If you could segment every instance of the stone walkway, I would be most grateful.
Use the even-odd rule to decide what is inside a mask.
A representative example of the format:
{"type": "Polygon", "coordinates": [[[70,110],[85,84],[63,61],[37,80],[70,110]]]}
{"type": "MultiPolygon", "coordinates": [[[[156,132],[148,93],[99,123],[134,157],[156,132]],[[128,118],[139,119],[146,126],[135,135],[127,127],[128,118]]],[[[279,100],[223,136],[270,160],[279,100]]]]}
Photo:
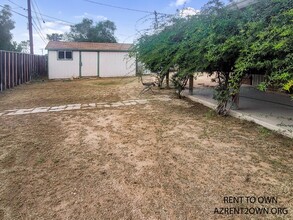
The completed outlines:
{"type": "Polygon", "coordinates": [[[98,103],[80,104],[71,104],[59,106],[45,107],[39,107],[27,109],[21,109],[5,110],[4,112],[0,112],[0,116],[5,116],[5,115],[9,116],[22,115],[31,114],[42,113],[59,112],[63,111],[82,110],[94,109],[113,108],[136,105],[143,105],[148,103],[151,101],[170,101],[171,99],[167,96],[162,96],[155,99],[137,99],[114,102],[109,103],[107,102],[98,103]]]}

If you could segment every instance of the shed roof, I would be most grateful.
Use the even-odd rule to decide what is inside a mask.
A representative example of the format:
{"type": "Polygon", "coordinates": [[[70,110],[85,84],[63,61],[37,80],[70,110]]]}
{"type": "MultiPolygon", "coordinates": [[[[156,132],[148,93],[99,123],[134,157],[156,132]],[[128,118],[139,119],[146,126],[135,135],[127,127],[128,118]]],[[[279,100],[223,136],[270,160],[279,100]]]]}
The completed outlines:
{"type": "Polygon", "coordinates": [[[69,42],[55,41],[51,41],[47,44],[46,49],[49,50],[62,50],[60,49],[69,50],[78,50],[97,51],[129,51],[132,46],[132,44],[117,43],[105,43],[85,42],[69,42]]]}

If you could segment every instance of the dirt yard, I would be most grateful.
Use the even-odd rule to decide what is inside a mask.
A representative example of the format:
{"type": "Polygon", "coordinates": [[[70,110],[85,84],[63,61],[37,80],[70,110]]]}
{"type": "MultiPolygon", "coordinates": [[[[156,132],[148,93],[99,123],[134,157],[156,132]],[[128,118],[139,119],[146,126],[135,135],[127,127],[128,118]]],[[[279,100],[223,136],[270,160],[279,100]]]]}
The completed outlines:
{"type": "Polygon", "coordinates": [[[40,107],[50,107],[71,104],[105,103],[141,99],[149,100],[146,104],[136,105],[114,106],[89,109],[20,115],[0,115],[0,219],[129,219],[289,219],[293,219],[293,140],[281,136],[254,124],[229,117],[219,117],[202,105],[185,100],[178,100],[172,90],[155,90],[155,94],[147,93],[137,97],[142,88],[136,77],[122,79],[89,79],[69,81],[54,81],[36,82],[18,87],[0,94],[0,113],[6,110],[40,107]],[[257,210],[265,210],[269,213],[256,214],[257,210]],[[242,214],[235,214],[236,209],[242,210],[242,214]]]}

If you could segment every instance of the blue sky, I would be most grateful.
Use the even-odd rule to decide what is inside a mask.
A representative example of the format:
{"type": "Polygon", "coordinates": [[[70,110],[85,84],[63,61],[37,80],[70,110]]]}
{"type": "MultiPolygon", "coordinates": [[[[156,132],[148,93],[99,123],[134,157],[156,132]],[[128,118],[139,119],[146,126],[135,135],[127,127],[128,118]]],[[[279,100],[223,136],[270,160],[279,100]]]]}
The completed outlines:
{"type": "MultiPolygon", "coordinates": [[[[97,22],[106,19],[113,21],[117,25],[116,36],[119,43],[132,43],[135,38],[139,36],[138,31],[150,26],[151,22],[154,18],[154,16],[146,13],[131,11],[108,7],[92,3],[86,0],[31,0],[33,4],[32,10],[51,17],[37,15],[33,12],[35,30],[33,28],[34,34],[35,54],[47,53],[44,49],[47,43],[45,39],[47,33],[63,33],[70,30],[70,24],[75,24],[80,22],[85,17],[89,18],[97,22]],[[39,16],[40,23],[38,20],[39,16]]],[[[102,3],[120,7],[135,9],[152,12],[156,10],[158,12],[170,14],[175,14],[177,9],[181,10],[184,6],[199,9],[209,0],[124,0],[91,0],[94,2],[102,3]]],[[[13,40],[19,42],[23,40],[28,40],[27,20],[23,16],[13,13],[13,19],[15,22],[15,28],[13,31],[13,40]]],[[[0,5],[9,4],[12,8],[12,10],[26,16],[27,0],[1,0],[0,5]]]]}

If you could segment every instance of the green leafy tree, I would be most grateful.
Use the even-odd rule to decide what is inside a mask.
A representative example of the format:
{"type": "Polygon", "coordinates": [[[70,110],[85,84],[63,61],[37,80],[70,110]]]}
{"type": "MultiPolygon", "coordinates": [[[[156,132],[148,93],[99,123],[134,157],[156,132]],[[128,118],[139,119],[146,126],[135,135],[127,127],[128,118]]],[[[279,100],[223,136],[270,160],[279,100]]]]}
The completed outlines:
{"type": "Polygon", "coordinates": [[[13,41],[12,40],[13,36],[11,32],[15,27],[14,25],[14,21],[11,19],[12,15],[11,13],[10,6],[8,5],[4,5],[4,6],[0,12],[0,50],[12,51],[21,52],[22,50],[22,46],[21,44],[17,44],[17,42],[13,41]]]}
{"type": "Polygon", "coordinates": [[[29,53],[30,52],[29,47],[29,40],[25,41],[21,41],[18,46],[20,47],[21,51],[19,52],[25,53],[29,53]]]}
{"type": "Polygon", "coordinates": [[[47,34],[47,39],[50,41],[59,41],[63,40],[63,34],[53,33],[51,34],[47,34]]]}
{"type": "Polygon", "coordinates": [[[11,51],[20,52],[24,51],[23,50],[23,45],[21,43],[19,44],[15,41],[13,41],[12,44],[11,51]]]}
{"type": "Polygon", "coordinates": [[[71,41],[84,42],[91,42],[112,43],[117,43],[114,33],[116,29],[116,28],[115,24],[111,21],[107,20],[105,21],[101,21],[97,23],[94,23],[93,20],[85,18],[82,22],[75,25],[72,25],[71,28],[70,32],[66,34],[66,36],[67,40],[71,41]]]}
{"type": "Polygon", "coordinates": [[[12,15],[10,10],[10,6],[6,5],[5,4],[3,8],[0,12],[0,49],[3,50],[9,50],[7,51],[13,50],[15,49],[15,45],[11,42],[13,37],[11,31],[12,30],[14,29],[14,21],[11,19],[12,15]]]}
{"type": "Polygon", "coordinates": [[[289,0],[259,0],[255,3],[241,10],[236,7],[226,7],[218,0],[210,0],[202,9],[200,14],[185,19],[175,18],[171,21],[167,22],[165,27],[151,35],[145,35],[140,38],[134,46],[133,51],[139,61],[145,64],[145,67],[161,75],[169,69],[173,67],[177,72],[172,79],[179,92],[185,87],[189,75],[201,72],[206,72],[215,76],[214,80],[218,82],[215,92],[214,98],[218,101],[218,106],[217,110],[219,114],[227,114],[227,107],[229,102],[236,103],[242,80],[246,76],[252,74],[261,74],[265,75],[265,80],[259,87],[264,90],[268,88],[282,89],[292,93],[293,87],[293,1],[289,0]]]}
{"type": "Polygon", "coordinates": [[[234,67],[242,46],[241,41],[239,37],[241,22],[239,22],[242,18],[238,11],[226,9],[223,4],[217,0],[210,1],[203,7],[201,15],[198,15],[189,20],[186,26],[185,36],[177,55],[176,63],[180,66],[181,77],[185,82],[187,76],[193,73],[205,72],[211,75],[216,75],[215,79],[218,83],[215,92],[215,97],[218,101],[218,107],[217,109],[219,114],[225,114],[228,101],[231,95],[229,88],[229,82],[233,74],[234,67]]]}
{"type": "Polygon", "coordinates": [[[262,90],[266,90],[267,88],[282,89],[292,93],[293,71],[293,8],[293,2],[289,0],[275,0],[270,2],[264,1],[260,2],[253,10],[253,14],[259,14],[256,16],[251,16],[255,18],[246,24],[242,37],[244,40],[244,47],[237,61],[235,70],[239,75],[255,73],[265,75],[265,81],[258,86],[262,90]]]}
{"type": "Polygon", "coordinates": [[[169,69],[177,69],[176,63],[174,58],[178,52],[180,44],[183,39],[183,31],[186,20],[179,18],[174,18],[169,21],[169,25],[165,26],[163,29],[154,34],[150,35],[144,35],[139,38],[132,51],[132,55],[136,56],[137,60],[144,64],[146,68],[153,72],[157,74],[159,81],[159,86],[161,86],[164,79],[169,73],[169,69]]]}
{"type": "Polygon", "coordinates": [[[231,96],[236,96],[239,90],[240,82],[236,82],[238,86],[233,93],[230,88],[230,82],[234,77],[234,68],[235,64],[243,45],[242,44],[240,34],[243,23],[241,22],[243,18],[241,13],[235,10],[230,10],[224,7],[216,1],[212,5],[210,1],[210,8],[207,15],[209,19],[210,27],[209,35],[205,44],[206,52],[204,55],[207,64],[205,69],[202,70],[211,74],[216,74],[215,81],[219,84],[216,88],[214,97],[218,102],[217,110],[219,114],[226,114],[226,110],[228,102],[231,96]]]}

